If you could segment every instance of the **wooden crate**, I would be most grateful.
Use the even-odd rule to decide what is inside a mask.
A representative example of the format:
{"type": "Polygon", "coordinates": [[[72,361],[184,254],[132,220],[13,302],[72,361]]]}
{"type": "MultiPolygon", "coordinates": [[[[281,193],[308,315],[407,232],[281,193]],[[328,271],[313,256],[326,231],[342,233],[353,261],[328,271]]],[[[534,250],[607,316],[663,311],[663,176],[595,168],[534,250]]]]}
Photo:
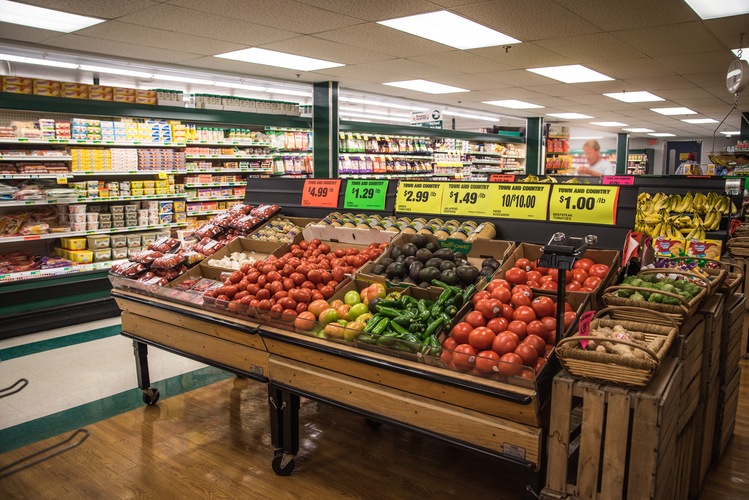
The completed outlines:
{"type": "MultiPolygon", "coordinates": [[[[705,327],[708,322],[704,320],[704,316],[696,315],[689,319],[682,325],[678,339],[675,354],[683,363],[682,372],[679,420],[677,432],[680,433],[691,417],[700,399],[700,391],[702,376],[703,348],[704,338],[707,333],[705,327]]],[[[716,324],[712,320],[711,325],[716,324]]]]}
{"type": "Polygon", "coordinates": [[[694,455],[690,474],[689,489],[689,498],[694,499],[698,498],[707,472],[712,460],[712,452],[714,439],[719,398],[719,387],[717,375],[708,384],[708,398],[700,402],[693,417],[693,421],[696,426],[694,441],[694,455]]]}
{"type": "Polygon", "coordinates": [[[733,324],[729,325],[725,325],[722,331],[720,347],[719,373],[721,385],[725,385],[730,378],[735,372],[741,358],[740,345],[743,328],[743,314],[737,316],[733,324]]]}
{"type": "Polygon", "coordinates": [[[735,428],[741,373],[740,366],[731,377],[728,382],[720,387],[719,396],[719,400],[712,453],[713,462],[719,461],[723,454],[733,434],[735,428]]]}
{"type": "Polygon", "coordinates": [[[636,391],[616,386],[575,380],[564,370],[554,377],[548,447],[547,480],[541,498],[554,499],[631,499],[670,498],[677,472],[674,466],[681,395],[682,364],[677,358],[666,358],[656,378],[645,391],[636,391]],[[571,438],[570,423],[582,400],[579,446],[571,438]]]}
{"type": "Polygon", "coordinates": [[[675,452],[673,460],[673,466],[674,472],[673,479],[673,489],[671,495],[666,494],[666,498],[670,500],[687,500],[691,498],[690,491],[690,477],[696,453],[695,444],[695,437],[699,431],[699,423],[696,416],[700,413],[699,407],[693,418],[689,420],[683,431],[678,435],[675,445],[675,452]]]}
{"type": "Polygon", "coordinates": [[[721,331],[725,315],[725,305],[726,301],[722,294],[717,294],[710,298],[696,316],[704,317],[705,327],[703,339],[703,348],[699,394],[700,401],[705,401],[708,397],[708,381],[712,379],[708,376],[715,371],[719,360],[721,331]]]}

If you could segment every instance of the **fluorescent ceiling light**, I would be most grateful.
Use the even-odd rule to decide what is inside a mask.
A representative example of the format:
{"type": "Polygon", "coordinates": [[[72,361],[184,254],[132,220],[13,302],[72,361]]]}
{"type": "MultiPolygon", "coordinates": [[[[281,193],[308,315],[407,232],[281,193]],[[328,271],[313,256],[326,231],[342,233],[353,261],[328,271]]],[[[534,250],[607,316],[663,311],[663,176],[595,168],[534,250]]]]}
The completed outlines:
{"type": "Polygon", "coordinates": [[[442,84],[424,80],[419,79],[415,80],[404,81],[384,83],[384,85],[396,87],[433,94],[439,94],[465,92],[469,92],[469,90],[442,84]]]}
{"type": "Polygon", "coordinates": [[[653,132],[655,131],[647,128],[624,128],[623,130],[635,133],[644,133],[653,132]]]}
{"type": "MultiPolygon", "coordinates": [[[[749,61],[749,48],[743,50],[742,57],[741,59],[749,61]]],[[[738,58],[738,53],[740,49],[733,49],[732,51],[737,58],[738,58]]]]}
{"type": "Polygon", "coordinates": [[[563,66],[559,66],[529,69],[527,70],[543,76],[567,83],[580,83],[587,82],[610,81],[614,79],[590,69],[580,65],[567,65],[563,66]]]}
{"type": "Polygon", "coordinates": [[[377,22],[379,24],[462,50],[518,43],[521,41],[487,27],[446,11],[438,11],[429,13],[410,16],[377,22]]]}
{"type": "Polygon", "coordinates": [[[578,113],[551,113],[546,116],[553,116],[558,118],[567,119],[590,119],[594,117],[578,113]]]}
{"type": "Polygon", "coordinates": [[[152,78],[154,74],[140,71],[135,71],[122,69],[102,67],[98,66],[86,65],[80,65],[80,70],[88,71],[120,75],[137,77],[144,78],[152,78]]]}
{"type": "Polygon", "coordinates": [[[675,107],[673,108],[651,108],[650,110],[663,115],[682,115],[697,114],[696,112],[688,108],[684,107],[675,107]]]}
{"type": "Polygon", "coordinates": [[[681,121],[692,124],[701,124],[718,123],[718,121],[713,119],[707,118],[703,119],[681,119],[681,121]]]}
{"type": "Polygon", "coordinates": [[[749,14],[749,4],[744,0],[685,0],[688,5],[704,20],[745,14],[749,14]]]}
{"type": "Polygon", "coordinates": [[[254,91],[266,92],[266,88],[264,87],[235,83],[225,82],[214,82],[215,86],[240,89],[254,91]]]}
{"type": "Polygon", "coordinates": [[[209,80],[194,78],[176,76],[160,74],[154,74],[153,78],[157,80],[162,80],[179,82],[201,84],[208,85],[212,85],[215,83],[213,81],[209,80]]]}
{"type": "Polygon", "coordinates": [[[496,101],[485,101],[482,103],[486,104],[513,109],[528,109],[545,108],[542,106],[517,100],[498,100],[496,101]]]}
{"type": "Polygon", "coordinates": [[[42,59],[38,59],[19,56],[10,55],[6,54],[0,54],[0,60],[4,60],[12,62],[16,62],[30,64],[63,68],[74,69],[78,68],[77,64],[68,63],[53,61],[42,59]]]}
{"type": "Polygon", "coordinates": [[[610,127],[625,127],[629,125],[627,124],[626,124],[618,122],[590,122],[590,124],[599,126],[610,127]]]}
{"type": "Polygon", "coordinates": [[[217,55],[213,56],[216,57],[235,60],[257,64],[266,65],[304,71],[312,71],[329,68],[344,66],[344,64],[275,51],[258,48],[248,48],[217,55]]]}
{"type": "Polygon", "coordinates": [[[5,0],[0,0],[0,21],[15,24],[49,30],[68,33],[104,22],[105,20],[63,12],[61,11],[43,8],[5,0]]]}
{"type": "Polygon", "coordinates": [[[623,102],[631,103],[640,102],[646,102],[663,101],[666,100],[649,92],[645,91],[637,91],[635,92],[609,93],[602,94],[605,96],[619,100],[623,102]]]}
{"type": "Polygon", "coordinates": [[[720,133],[725,135],[728,136],[740,135],[741,132],[739,131],[721,131],[720,133]]]}
{"type": "Polygon", "coordinates": [[[653,136],[656,137],[675,137],[675,134],[669,133],[648,133],[647,135],[653,136]]]}
{"type": "Polygon", "coordinates": [[[289,95],[308,97],[312,96],[311,92],[298,91],[279,88],[266,88],[265,91],[269,93],[273,93],[289,95]]]}

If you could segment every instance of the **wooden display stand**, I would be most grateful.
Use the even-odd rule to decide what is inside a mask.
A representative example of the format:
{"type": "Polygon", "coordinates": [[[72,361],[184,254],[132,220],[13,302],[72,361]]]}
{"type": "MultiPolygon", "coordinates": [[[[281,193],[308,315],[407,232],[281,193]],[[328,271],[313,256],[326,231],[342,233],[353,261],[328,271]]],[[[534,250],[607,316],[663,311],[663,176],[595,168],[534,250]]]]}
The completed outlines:
{"type": "Polygon", "coordinates": [[[656,378],[645,391],[636,391],[617,386],[576,380],[563,371],[554,378],[549,436],[547,479],[541,498],[546,500],[571,499],[633,499],[665,498],[681,478],[677,465],[677,433],[681,404],[682,365],[677,358],[666,358],[656,378]],[[582,418],[578,430],[570,433],[570,422],[582,418]],[[574,446],[579,431],[579,448],[574,446]],[[578,407],[582,397],[582,412],[578,407]]]}

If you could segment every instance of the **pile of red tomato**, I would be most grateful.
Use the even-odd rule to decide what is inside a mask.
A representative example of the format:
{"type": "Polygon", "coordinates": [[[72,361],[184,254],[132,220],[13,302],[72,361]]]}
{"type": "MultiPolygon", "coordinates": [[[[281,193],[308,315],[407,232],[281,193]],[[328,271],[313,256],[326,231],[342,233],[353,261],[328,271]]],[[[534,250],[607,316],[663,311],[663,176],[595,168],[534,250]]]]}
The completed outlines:
{"type": "MultiPolygon", "coordinates": [[[[537,263],[525,258],[521,258],[516,261],[513,267],[506,271],[504,279],[512,285],[523,285],[542,290],[558,290],[558,270],[539,267],[537,263]]],[[[609,273],[609,266],[602,264],[597,264],[589,258],[583,258],[576,261],[573,266],[573,270],[566,273],[566,290],[593,293],[600,283],[609,273]]]]}
{"type": "MultiPolygon", "coordinates": [[[[496,374],[504,377],[519,376],[532,379],[535,374],[522,366],[530,367],[537,374],[546,363],[546,359],[556,343],[556,301],[546,296],[535,297],[529,285],[516,285],[512,287],[507,281],[495,279],[490,282],[486,290],[477,292],[472,299],[474,310],[465,315],[464,320],[453,327],[451,335],[444,340],[442,359],[451,368],[481,376],[496,374]]],[[[576,319],[576,314],[569,303],[565,303],[564,326],[565,332],[576,319]]]]}
{"type": "MultiPolygon", "coordinates": [[[[230,312],[239,313],[246,310],[243,306],[282,314],[291,321],[301,312],[307,311],[309,304],[315,301],[329,299],[334,295],[336,287],[350,274],[367,262],[375,259],[382,254],[385,244],[372,244],[363,251],[352,247],[347,249],[341,248],[331,251],[331,247],[317,239],[308,242],[304,240],[297,245],[292,245],[289,252],[279,259],[272,255],[265,260],[243,265],[240,270],[232,273],[220,287],[207,291],[204,295],[204,302],[226,305],[230,312]]],[[[255,312],[250,308],[247,315],[254,316],[255,312]]]]}

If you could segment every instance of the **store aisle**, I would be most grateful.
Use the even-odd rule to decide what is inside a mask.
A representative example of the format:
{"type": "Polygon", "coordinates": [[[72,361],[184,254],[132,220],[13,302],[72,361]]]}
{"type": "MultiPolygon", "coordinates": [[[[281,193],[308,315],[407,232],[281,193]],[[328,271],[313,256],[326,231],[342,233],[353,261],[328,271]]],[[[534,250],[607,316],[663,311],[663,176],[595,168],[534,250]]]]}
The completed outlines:
{"type": "MultiPolygon", "coordinates": [[[[121,325],[119,317],[0,341],[0,387],[7,387],[24,377],[30,383],[20,392],[0,400],[0,452],[5,452],[77,427],[102,420],[142,405],[137,384],[132,342],[120,335],[121,325]]],[[[152,382],[172,383],[169,395],[178,394],[231,375],[191,360],[156,349],[149,349],[149,365],[152,382]]]]}

